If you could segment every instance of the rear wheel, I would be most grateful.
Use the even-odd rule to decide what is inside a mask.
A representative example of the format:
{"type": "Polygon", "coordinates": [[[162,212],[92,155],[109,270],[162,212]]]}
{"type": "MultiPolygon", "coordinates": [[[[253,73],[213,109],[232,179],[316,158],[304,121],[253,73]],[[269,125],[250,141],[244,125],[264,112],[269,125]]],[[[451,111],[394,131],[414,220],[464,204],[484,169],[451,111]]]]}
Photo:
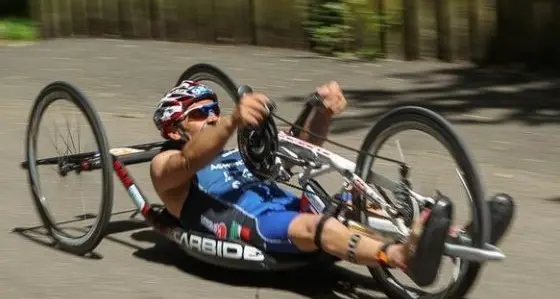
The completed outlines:
{"type": "MultiPolygon", "coordinates": [[[[36,98],[30,114],[26,135],[25,153],[27,162],[24,166],[27,170],[29,184],[35,206],[46,228],[60,249],[80,255],[92,252],[101,241],[111,215],[113,195],[112,166],[108,140],[98,114],[84,94],[74,86],[65,82],[53,82],[45,87],[36,98]],[[61,225],[69,222],[57,222],[52,209],[53,205],[50,201],[57,196],[47,196],[50,185],[40,183],[41,176],[37,166],[55,167],[56,173],[42,177],[53,183],[57,180],[65,185],[57,190],[68,190],[69,174],[76,174],[75,178],[82,183],[88,183],[93,180],[88,177],[84,177],[85,173],[81,173],[84,163],[100,169],[101,178],[97,181],[101,183],[100,204],[95,207],[95,213],[82,213],[74,218],[94,219],[92,224],[85,229],[76,229],[84,234],[82,236],[75,236],[61,228],[61,225]],[[55,127],[55,138],[49,138],[50,143],[59,143],[52,140],[62,140],[66,147],[62,153],[55,144],[57,155],[44,158],[39,158],[38,147],[39,127],[43,121],[44,113],[55,103],[68,102],[73,108],[78,110],[86,119],[84,126],[90,129],[95,141],[95,149],[90,151],[81,152],[80,137],[72,137],[68,119],[66,120],[67,128],[59,132],[58,127],[55,127]],[[63,134],[71,134],[65,138],[63,134]]],[[[74,204],[79,201],[73,194],[69,200],[74,204]]],[[[62,114],[57,113],[53,122],[60,121],[62,114]]],[[[86,202],[82,201],[80,211],[84,210],[86,202]]],[[[80,194],[86,193],[90,190],[79,189],[80,194]]],[[[80,131],[81,126],[77,125],[80,131]]]]}
{"type": "MultiPolygon", "coordinates": [[[[490,225],[489,217],[486,207],[483,188],[480,176],[473,159],[465,144],[447,121],[432,111],[418,107],[401,107],[391,111],[379,120],[368,133],[362,145],[361,150],[376,155],[389,138],[401,132],[408,131],[419,131],[430,136],[438,141],[451,155],[463,185],[466,189],[466,195],[469,199],[472,227],[469,234],[472,241],[471,247],[480,248],[488,241],[490,225]]],[[[378,281],[385,292],[392,298],[412,299],[421,298],[460,298],[467,293],[476,280],[481,264],[462,260],[455,259],[454,277],[451,283],[442,290],[435,292],[429,292],[408,286],[399,281],[388,269],[382,268],[369,269],[373,277],[378,281]]],[[[356,173],[365,180],[376,158],[360,153],[357,160],[356,173]]],[[[420,151],[419,155],[428,154],[420,151]]]]}

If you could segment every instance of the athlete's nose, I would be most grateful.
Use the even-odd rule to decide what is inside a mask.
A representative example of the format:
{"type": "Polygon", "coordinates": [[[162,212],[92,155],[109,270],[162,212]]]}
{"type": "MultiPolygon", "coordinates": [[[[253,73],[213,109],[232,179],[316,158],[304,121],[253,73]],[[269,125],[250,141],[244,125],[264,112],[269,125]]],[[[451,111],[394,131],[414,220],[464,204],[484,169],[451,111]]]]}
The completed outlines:
{"type": "Polygon", "coordinates": [[[212,111],[211,112],[210,110],[209,115],[207,119],[207,122],[210,123],[216,122],[218,120],[218,116],[212,111]]]}

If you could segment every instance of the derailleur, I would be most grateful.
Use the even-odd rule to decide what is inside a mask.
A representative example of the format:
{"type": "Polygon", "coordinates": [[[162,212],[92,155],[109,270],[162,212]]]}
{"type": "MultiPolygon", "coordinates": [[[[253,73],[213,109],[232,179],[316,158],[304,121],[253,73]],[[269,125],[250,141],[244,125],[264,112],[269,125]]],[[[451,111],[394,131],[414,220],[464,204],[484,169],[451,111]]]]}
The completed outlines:
{"type": "Polygon", "coordinates": [[[412,184],[409,180],[409,168],[406,164],[402,164],[399,170],[400,176],[400,181],[397,187],[393,192],[396,199],[396,209],[398,213],[403,219],[406,226],[409,227],[414,219],[415,213],[415,203],[410,192],[412,188],[412,184]]]}

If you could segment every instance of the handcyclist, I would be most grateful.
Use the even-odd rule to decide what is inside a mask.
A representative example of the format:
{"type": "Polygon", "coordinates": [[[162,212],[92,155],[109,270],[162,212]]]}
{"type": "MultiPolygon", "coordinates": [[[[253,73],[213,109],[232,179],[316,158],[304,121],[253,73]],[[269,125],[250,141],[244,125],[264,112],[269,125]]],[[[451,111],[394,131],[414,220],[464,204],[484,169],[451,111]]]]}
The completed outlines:
{"type": "MultiPolygon", "coordinates": [[[[391,243],[385,244],[352,231],[335,219],[302,212],[300,208],[300,197],[282,189],[274,183],[263,182],[252,176],[245,166],[237,149],[224,149],[228,140],[239,126],[258,125],[267,115],[267,97],[255,91],[243,96],[231,115],[222,115],[216,93],[200,82],[184,81],[177,86],[169,90],[158,103],[153,116],[153,120],[162,137],[173,141],[174,145],[158,154],[151,162],[150,173],[154,188],[166,207],[165,214],[184,227],[204,229],[220,238],[236,238],[257,246],[267,251],[299,253],[313,252],[319,249],[345,260],[374,267],[382,263],[406,270],[409,255],[407,244],[391,243]]],[[[337,82],[330,82],[316,88],[323,101],[323,105],[316,108],[304,125],[305,130],[296,137],[316,145],[322,145],[322,139],[315,138],[304,132],[309,131],[321,136],[327,136],[332,117],[340,114],[346,108],[347,102],[337,82]]],[[[503,236],[512,217],[513,203],[509,196],[495,196],[488,201],[492,215],[492,242],[496,243],[503,236]]]]}

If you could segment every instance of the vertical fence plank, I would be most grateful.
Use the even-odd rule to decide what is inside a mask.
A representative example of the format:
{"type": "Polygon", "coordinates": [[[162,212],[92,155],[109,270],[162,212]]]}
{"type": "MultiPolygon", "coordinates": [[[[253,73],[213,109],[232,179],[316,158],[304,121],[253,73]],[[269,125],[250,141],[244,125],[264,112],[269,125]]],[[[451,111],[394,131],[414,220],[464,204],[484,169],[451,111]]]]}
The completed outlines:
{"type": "Polygon", "coordinates": [[[419,43],[418,10],[418,0],[403,0],[403,18],[404,24],[403,28],[403,32],[404,60],[415,60],[419,58],[419,43]]]}
{"type": "Polygon", "coordinates": [[[181,30],[179,20],[179,2],[188,2],[190,1],[178,0],[163,0],[162,15],[162,25],[165,39],[171,41],[181,41],[181,30]]]}
{"type": "Polygon", "coordinates": [[[535,63],[544,63],[548,62],[552,65],[557,63],[559,60],[556,56],[558,55],[557,48],[558,38],[556,37],[558,32],[553,30],[559,28],[555,26],[554,11],[554,2],[543,0],[535,0],[533,3],[533,17],[534,21],[533,32],[534,39],[532,55],[535,63]]]}
{"type": "Polygon", "coordinates": [[[101,6],[101,0],[87,0],[86,3],[87,17],[89,33],[92,36],[103,36],[103,18],[101,6]]]}
{"type": "Polygon", "coordinates": [[[390,27],[387,28],[386,40],[386,44],[385,46],[387,53],[386,57],[392,59],[404,59],[405,54],[404,49],[404,26],[405,22],[404,7],[404,1],[400,0],[381,0],[385,1],[384,6],[384,15],[388,20],[390,27]]]}
{"type": "Polygon", "coordinates": [[[499,54],[497,57],[502,62],[510,62],[522,60],[527,55],[528,49],[533,41],[530,36],[530,31],[528,31],[529,24],[531,23],[530,18],[532,18],[532,7],[529,1],[521,0],[515,1],[516,5],[512,5],[512,0],[497,0],[499,5],[498,10],[499,41],[498,48],[499,54]]]}
{"type": "Polygon", "coordinates": [[[419,0],[418,19],[419,45],[419,51],[418,55],[421,57],[427,57],[434,58],[438,56],[438,36],[439,38],[438,29],[439,29],[438,6],[440,0],[419,0]]]}
{"type": "Polygon", "coordinates": [[[455,58],[453,57],[452,36],[452,31],[451,18],[449,0],[436,0],[435,15],[436,19],[437,33],[437,58],[444,61],[451,61],[455,58]]]}
{"type": "Polygon", "coordinates": [[[118,25],[121,38],[129,39],[134,37],[134,30],[132,16],[132,0],[117,0],[118,10],[118,25]]]}
{"type": "Polygon", "coordinates": [[[507,33],[508,13],[507,15],[508,0],[496,0],[496,37],[494,45],[492,46],[492,50],[495,54],[491,57],[494,62],[503,61],[507,59],[506,55],[503,55],[503,51],[507,46],[508,40],[507,33]]]}
{"type": "Polygon", "coordinates": [[[152,37],[152,26],[151,22],[150,9],[150,0],[133,0],[130,7],[132,24],[133,28],[133,38],[141,38],[143,39],[152,37]]]}
{"type": "Polygon", "coordinates": [[[312,1],[306,0],[286,0],[276,1],[272,6],[267,0],[253,0],[254,18],[255,25],[254,27],[255,43],[262,45],[276,47],[309,48],[309,45],[304,32],[303,24],[304,18],[307,18],[307,10],[312,1]]]}
{"type": "Polygon", "coordinates": [[[197,15],[198,5],[196,1],[186,1],[179,0],[177,3],[177,26],[179,29],[180,41],[193,41],[197,40],[198,21],[195,16],[197,15]]]}
{"type": "Polygon", "coordinates": [[[147,0],[147,14],[150,18],[144,21],[148,21],[150,25],[150,37],[157,40],[160,39],[165,39],[165,33],[164,20],[165,16],[163,11],[165,3],[163,3],[168,1],[162,0],[147,0]]]}
{"type": "Polygon", "coordinates": [[[116,37],[120,36],[119,25],[119,5],[118,0],[101,0],[100,2],[101,6],[103,30],[103,35],[109,37],[116,37]]]}
{"type": "Polygon", "coordinates": [[[219,1],[214,1],[214,7],[215,37],[217,42],[239,43],[243,43],[247,44],[252,42],[251,23],[252,15],[251,17],[250,0],[237,0],[219,1]]]}
{"type": "Polygon", "coordinates": [[[215,18],[218,16],[214,14],[214,3],[221,0],[193,0],[193,5],[196,5],[197,12],[195,16],[197,27],[197,38],[199,41],[212,43],[216,41],[215,24],[215,18]]]}
{"type": "Polygon", "coordinates": [[[50,18],[48,14],[50,2],[49,0],[32,0],[32,8],[31,12],[33,21],[37,27],[39,34],[41,38],[50,38],[50,33],[51,27],[50,18]]]}
{"type": "Polygon", "coordinates": [[[33,23],[37,28],[37,29],[41,29],[42,27],[42,20],[43,22],[41,15],[42,8],[41,7],[41,0],[29,0],[29,8],[30,16],[31,20],[33,23]]]}
{"type": "Polygon", "coordinates": [[[86,5],[86,0],[70,0],[70,11],[72,15],[72,32],[74,36],[88,36],[89,34],[88,25],[88,21],[86,5]]]}
{"type": "Polygon", "coordinates": [[[549,29],[550,34],[551,32],[551,37],[549,36],[551,40],[550,47],[547,49],[550,49],[549,58],[552,60],[555,67],[560,67],[560,38],[557,33],[560,32],[560,2],[556,1],[552,1],[552,7],[551,11],[552,11],[551,23],[549,29]]]}
{"type": "Polygon", "coordinates": [[[232,15],[234,5],[233,0],[223,1],[217,0],[213,2],[213,10],[214,24],[215,36],[216,42],[232,42],[234,39],[234,27],[232,15]]]}
{"type": "Polygon", "coordinates": [[[59,0],[50,0],[50,7],[49,14],[51,26],[51,36],[54,37],[58,37],[61,35],[60,30],[60,13],[59,0]]]}
{"type": "MultiPolygon", "coordinates": [[[[235,4],[232,8],[231,20],[234,30],[234,39],[235,43],[244,44],[253,44],[253,31],[252,24],[254,20],[253,7],[253,1],[249,0],[230,0],[230,3],[235,4]]],[[[288,4],[285,8],[289,13],[290,7],[288,4]]]]}
{"type": "Polygon", "coordinates": [[[453,53],[453,59],[465,60],[469,60],[470,56],[470,51],[469,47],[470,43],[469,36],[469,27],[468,18],[469,18],[467,6],[467,2],[472,0],[453,0],[451,3],[451,28],[452,32],[451,36],[453,53]]]}
{"type": "Polygon", "coordinates": [[[497,10],[496,1],[481,1],[478,6],[479,28],[479,40],[474,44],[475,49],[472,51],[476,52],[471,56],[476,63],[489,63],[496,55],[495,47],[497,42],[498,35],[497,16],[497,10]]]}
{"type": "Polygon", "coordinates": [[[480,43],[482,43],[481,24],[481,17],[480,12],[481,0],[469,0],[467,3],[468,17],[469,51],[469,60],[478,60],[481,55],[480,43]]]}
{"type": "Polygon", "coordinates": [[[385,0],[374,0],[372,4],[374,9],[372,10],[379,15],[380,19],[378,38],[379,51],[382,53],[383,57],[387,57],[387,39],[388,33],[387,26],[389,22],[386,20],[387,14],[385,4],[385,0]]]}
{"type": "Polygon", "coordinates": [[[72,31],[72,21],[73,17],[71,13],[71,5],[70,0],[58,0],[58,11],[59,27],[60,25],[59,32],[61,37],[67,37],[72,36],[73,32],[72,31]]]}

